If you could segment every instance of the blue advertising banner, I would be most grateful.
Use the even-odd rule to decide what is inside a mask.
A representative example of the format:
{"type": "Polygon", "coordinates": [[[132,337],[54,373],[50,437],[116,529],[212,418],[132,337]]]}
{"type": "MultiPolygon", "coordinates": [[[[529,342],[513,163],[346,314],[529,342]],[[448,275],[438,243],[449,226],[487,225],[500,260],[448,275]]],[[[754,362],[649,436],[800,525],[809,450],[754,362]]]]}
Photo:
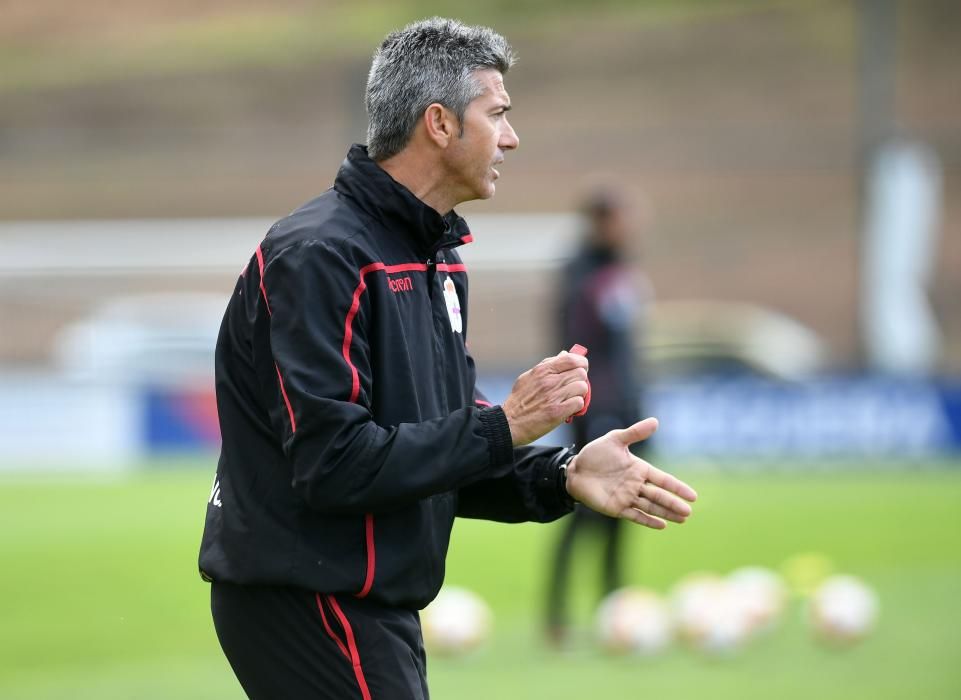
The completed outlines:
{"type": "Polygon", "coordinates": [[[799,384],[774,383],[750,379],[697,380],[657,385],[649,394],[649,404],[662,423],[657,435],[659,450],[686,455],[725,456],[831,456],[876,457],[883,456],[922,457],[961,451],[961,382],[903,381],[871,377],[833,378],[799,384]]]}
{"type": "Polygon", "coordinates": [[[217,450],[220,446],[220,435],[215,396],[213,390],[201,390],[166,388],[147,388],[142,392],[143,410],[143,437],[145,444],[145,452],[157,454],[217,450]]]}
{"type": "MultiPolygon", "coordinates": [[[[661,425],[656,437],[658,452],[686,456],[732,457],[807,457],[822,456],[855,457],[921,457],[961,453],[961,380],[902,381],[866,376],[823,379],[805,383],[781,383],[745,378],[696,378],[655,384],[644,400],[650,414],[659,417],[661,425]]],[[[220,443],[213,392],[169,389],[148,389],[143,392],[144,448],[147,453],[217,449],[220,443]]],[[[495,403],[505,399],[515,378],[496,376],[479,379],[479,385],[495,403]]],[[[568,436],[558,431],[540,442],[563,445],[568,436]]]]}

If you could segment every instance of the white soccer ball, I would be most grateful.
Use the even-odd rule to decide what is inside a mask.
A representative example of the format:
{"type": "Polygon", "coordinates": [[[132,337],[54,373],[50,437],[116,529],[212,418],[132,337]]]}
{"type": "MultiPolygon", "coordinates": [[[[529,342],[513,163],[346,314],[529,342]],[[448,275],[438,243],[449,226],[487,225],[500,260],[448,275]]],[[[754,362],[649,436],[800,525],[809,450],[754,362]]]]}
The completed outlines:
{"type": "Polygon", "coordinates": [[[428,650],[435,654],[447,656],[458,656],[474,650],[483,644],[490,635],[492,624],[492,616],[489,606],[477,594],[465,589],[446,585],[434,600],[421,612],[421,619],[424,641],[428,650]]]}
{"type": "Polygon", "coordinates": [[[836,575],[825,580],[814,593],[810,601],[809,612],[809,620],[816,636],[824,642],[843,644],[853,643],[862,639],[871,632],[876,623],[879,607],[878,596],[868,585],[856,577],[848,575],[836,575]]]}
{"type": "Polygon", "coordinates": [[[771,630],[779,620],[783,613],[788,599],[788,589],[781,577],[771,570],[761,567],[752,566],[736,569],[727,576],[726,581],[731,593],[745,618],[745,623],[750,635],[756,635],[771,630]]]}
{"type": "Polygon", "coordinates": [[[730,653],[741,647],[748,638],[751,630],[748,617],[735,589],[724,579],[713,574],[694,574],[680,581],[672,591],[671,600],[680,637],[691,647],[705,652],[721,654],[730,653]]]}
{"type": "Polygon", "coordinates": [[[673,638],[673,623],[668,604],[655,592],[637,587],[627,587],[612,592],[601,602],[596,615],[596,627],[600,642],[605,650],[616,653],[631,653],[641,655],[652,655],[666,648],[673,638]]]}

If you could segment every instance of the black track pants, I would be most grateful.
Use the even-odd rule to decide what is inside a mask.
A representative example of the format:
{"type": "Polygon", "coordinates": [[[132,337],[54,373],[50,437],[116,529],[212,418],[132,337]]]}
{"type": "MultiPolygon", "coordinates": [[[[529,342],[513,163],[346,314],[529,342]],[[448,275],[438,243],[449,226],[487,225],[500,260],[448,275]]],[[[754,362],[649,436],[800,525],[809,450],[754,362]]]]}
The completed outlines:
{"type": "Polygon", "coordinates": [[[241,585],[213,583],[211,593],[211,607],[217,635],[225,654],[246,694],[253,700],[351,700],[427,700],[426,661],[417,611],[389,607],[345,595],[320,594],[297,588],[241,585]]]}

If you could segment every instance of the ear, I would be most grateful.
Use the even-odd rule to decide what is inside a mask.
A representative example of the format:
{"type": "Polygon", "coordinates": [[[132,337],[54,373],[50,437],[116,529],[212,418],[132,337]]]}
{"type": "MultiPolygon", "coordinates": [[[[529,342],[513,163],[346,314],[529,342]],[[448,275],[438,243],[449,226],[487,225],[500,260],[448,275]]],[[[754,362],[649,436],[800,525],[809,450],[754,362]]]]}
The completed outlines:
{"type": "Polygon", "coordinates": [[[446,148],[455,137],[458,130],[458,124],[455,115],[440,103],[431,103],[424,112],[422,119],[428,139],[440,148],[446,148]]]}

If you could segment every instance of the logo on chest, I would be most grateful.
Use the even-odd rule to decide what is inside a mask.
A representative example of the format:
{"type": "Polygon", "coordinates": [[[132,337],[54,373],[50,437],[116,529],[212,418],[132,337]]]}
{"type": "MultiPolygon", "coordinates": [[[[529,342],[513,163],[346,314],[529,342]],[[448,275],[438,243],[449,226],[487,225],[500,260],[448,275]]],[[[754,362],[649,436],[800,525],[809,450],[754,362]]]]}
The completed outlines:
{"type": "Polygon", "coordinates": [[[463,326],[460,303],[455,286],[450,277],[447,277],[444,283],[444,297],[453,332],[462,334],[463,326]]]}
{"type": "Polygon", "coordinates": [[[412,291],[413,287],[411,278],[408,276],[401,278],[395,278],[387,277],[388,288],[395,293],[412,291]]]}

